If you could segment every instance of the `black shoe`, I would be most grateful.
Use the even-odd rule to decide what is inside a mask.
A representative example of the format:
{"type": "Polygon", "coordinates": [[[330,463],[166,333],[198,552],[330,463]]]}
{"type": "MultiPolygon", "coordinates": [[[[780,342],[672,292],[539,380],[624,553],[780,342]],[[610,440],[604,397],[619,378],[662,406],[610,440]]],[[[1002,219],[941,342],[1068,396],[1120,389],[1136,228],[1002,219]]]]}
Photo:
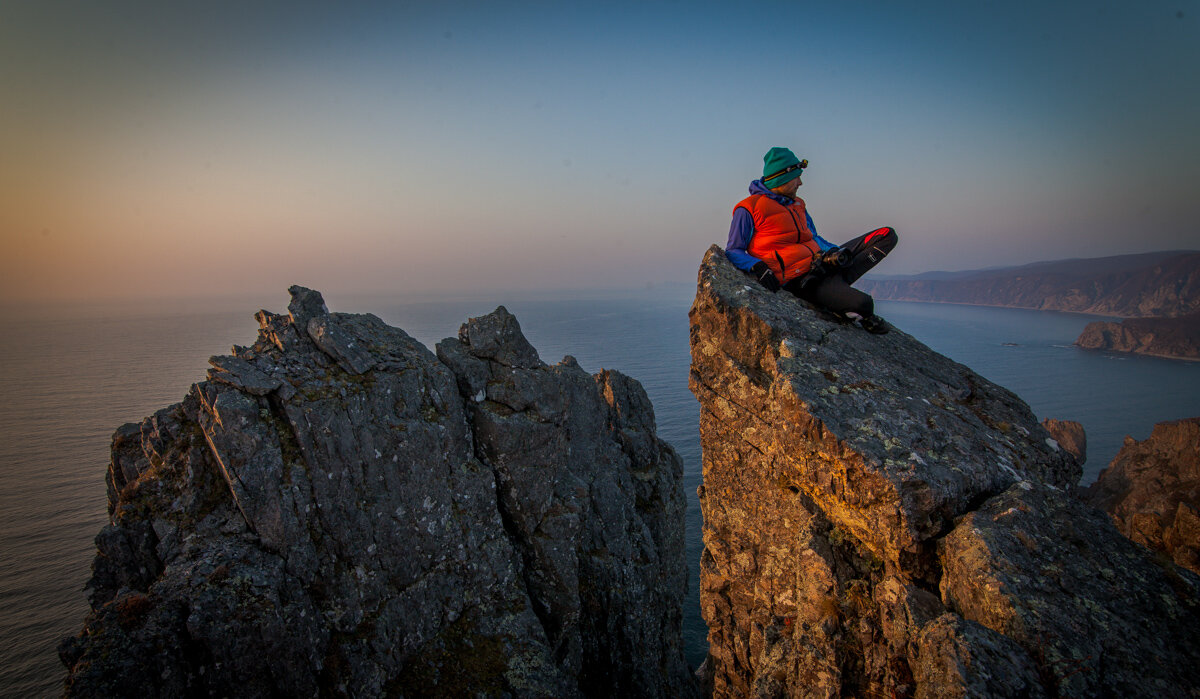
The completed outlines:
{"type": "Polygon", "coordinates": [[[873,334],[885,334],[889,332],[889,327],[886,321],[876,315],[872,315],[867,317],[862,318],[860,322],[862,328],[873,334]]]}

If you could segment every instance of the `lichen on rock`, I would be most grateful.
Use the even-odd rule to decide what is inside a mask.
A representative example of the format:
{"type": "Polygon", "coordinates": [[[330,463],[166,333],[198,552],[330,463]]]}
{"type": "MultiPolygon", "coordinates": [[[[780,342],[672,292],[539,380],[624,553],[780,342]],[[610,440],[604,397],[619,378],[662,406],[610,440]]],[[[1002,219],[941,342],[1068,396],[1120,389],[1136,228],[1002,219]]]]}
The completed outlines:
{"type": "Polygon", "coordinates": [[[1045,696],[1102,694],[1110,686],[1141,696],[1186,695],[1200,685],[1194,629],[1200,580],[1186,571],[1166,571],[1073,496],[1082,471],[1076,458],[1058,445],[1019,397],[924,346],[898,328],[880,337],[838,322],[786,293],[769,293],[731,265],[715,245],[703,257],[691,317],[692,389],[701,403],[704,539],[700,586],[702,611],[709,627],[711,677],[715,696],[1045,696]],[[1122,597],[1140,597],[1134,616],[1121,608],[1122,597]],[[1146,649],[1167,659],[1145,666],[1146,649]]]}

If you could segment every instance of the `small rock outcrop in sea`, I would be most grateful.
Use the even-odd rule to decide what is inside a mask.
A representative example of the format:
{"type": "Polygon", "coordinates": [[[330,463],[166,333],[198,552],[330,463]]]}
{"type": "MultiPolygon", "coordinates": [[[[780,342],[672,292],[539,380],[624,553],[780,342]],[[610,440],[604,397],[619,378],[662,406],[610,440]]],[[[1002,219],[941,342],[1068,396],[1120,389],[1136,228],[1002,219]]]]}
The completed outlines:
{"type": "Polygon", "coordinates": [[[108,480],[111,523],[100,532],[90,589],[91,611],[81,634],[62,643],[67,696],[509,696],[513,697],[688,696],[696,690],[681,650],[680,632],[686,577],[681,459],[656,434],[652,406],[639,383],[613,370],[589,376],[570,356],[554,366],[544,364],[505,308],[465,323],[458,337],[438,344],[438,355],[373,315],[329,313],[319,293],[294,286],[288,316],[259,312],[259,341],[212,360],[208,380],[195,385],[183,401],[115,432],[108,480]]]}
{"type": "Polygon", "coordinates": [[[1041,423],[1058,445],[1072,455],[1081,466],[1086,462],[1087,444],[1086,433],[1082,424],[1076,421],[1045,418],[1041,423]]]}
{"type": "Polygon", "coordinates": [[[1120,531],[1134,541],[1169,557],[1178,565],[1200,574],[1200,417],[1156,424],[1149,439],[1138,441],[1127,436],[1124,445],[1112,462],[1086,491],[1085,499],[1109,513],[1120,531]]]}
{"type": "Polygon", "coordinates": [[[1200,360],[1200,312],[1173,318],[1138,318],[1115,322],[1100,321],[1089,323],[1074,343],[1083,349],[1105,350],[1181,359],[1200,360]]]}
{"type": "Polygon", "coordinates": [[[1152,554],[1120,535],[1106,516],[1073,495],[1082,468],[1056,442],[1017,396],[929,349],[899,329],[881,337],[832,321],[787,293],[769,293],[730,264],[716,245],[704,257],[691,316],[692,390],[701,402],[703,548],[700,605],[710,628],[708,668],[715,697],[850,696],[920,697],[1187,696],[1200,692],[1199,577],[1156,562],[1152,554]]]}

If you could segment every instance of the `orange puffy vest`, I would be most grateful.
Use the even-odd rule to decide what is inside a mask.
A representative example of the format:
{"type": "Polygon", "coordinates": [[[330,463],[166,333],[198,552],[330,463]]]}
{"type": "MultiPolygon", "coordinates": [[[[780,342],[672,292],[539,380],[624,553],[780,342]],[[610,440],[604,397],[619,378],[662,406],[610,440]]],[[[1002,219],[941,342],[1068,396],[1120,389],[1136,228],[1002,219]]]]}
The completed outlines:
{"type": "Polygon", "coordinates": [[[795,199],[792,204],[786,207],[768,196],[757,194],[747,197],[734,208],[744,208],[751,214],[754,225],[754,232],[747,250],[749,254],[765,262],[781,284],[804,275],[809,271],[813,257],[821,250],[807,227],[805,205],[802,199],[795,199]]]}

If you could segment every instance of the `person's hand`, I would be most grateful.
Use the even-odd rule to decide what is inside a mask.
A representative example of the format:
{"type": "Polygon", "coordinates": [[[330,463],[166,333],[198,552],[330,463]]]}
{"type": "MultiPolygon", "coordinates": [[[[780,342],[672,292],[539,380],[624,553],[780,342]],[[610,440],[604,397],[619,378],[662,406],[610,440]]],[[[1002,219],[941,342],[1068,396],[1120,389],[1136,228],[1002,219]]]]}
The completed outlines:
{"type": "Polygon", "coordinates": [[[814,255],[811,260],[809,269],[807,276],[817,279],[823,278],[827,273],[829,271],[821,255],[814,255]]]}
{"type": "Polygon", "coordinates": [[[849,253],[838,246],[835,246],[822,252],[818,258],[823,265],[827,267],[842,267],[849,263],[849,253]]]}
{"type": "Polygon", "coordinates": [[[777,279],[772,271],[765,263],[760,261],[755,264],[752,269],[752,273],[762,285],[772,292],[778,291],[781,287],[777,279]]]}

